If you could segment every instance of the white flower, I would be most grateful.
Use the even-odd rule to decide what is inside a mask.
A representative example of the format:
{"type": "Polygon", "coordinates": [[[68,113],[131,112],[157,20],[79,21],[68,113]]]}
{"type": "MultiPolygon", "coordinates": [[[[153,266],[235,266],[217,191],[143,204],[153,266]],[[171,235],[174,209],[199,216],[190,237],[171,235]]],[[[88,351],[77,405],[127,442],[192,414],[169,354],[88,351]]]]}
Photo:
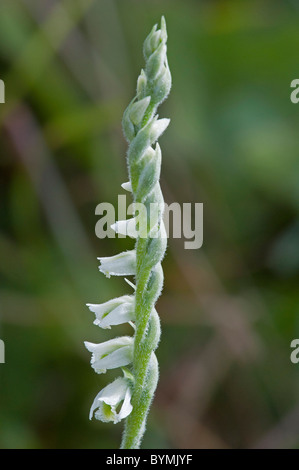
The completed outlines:
{"type": "Polygon", "coordinates": [[[131,412],[133,408],[130,401],[131,397],[131,392],[128,380],[124,377],[120,377],[100,391],[96,397],[91,407],[89,418],[91,420],[95,411],[95,418],[104,422],[112,421],[114,424],[118,423],[121,419],[126,418],[131,412]]]}
{"type": "Polygon", "coordinates": [[[117,325],[129,322],[134,320],[135,315],[134,302],[134,296],[130,295],[125,295],[100,304],[87,304],[90,310],[95,313],[96,317],[94,324],[102,328],[106,328],[110,329],[112,325],[117,325]]]}
{"type": "Polygon", "coordinates": [[[105,373],[107,369],[112,369],[120,367],[127,365],[132,362],[133,358],[134,337],[123,336],[98,344],[88,342],[84,342],[86,349],[92,353],[91,364],[96,373],[105,373]]]}
{"type": "Polygon", "coordinates": [[[99,270],[103,273],[109,278],[112,275],[120,276],[123,275],[135,275],[136,271],[136,250],[130,250],[129,251],[123,252],[111,257],[105,257],[97,258],[100,262],[99,270]]]}

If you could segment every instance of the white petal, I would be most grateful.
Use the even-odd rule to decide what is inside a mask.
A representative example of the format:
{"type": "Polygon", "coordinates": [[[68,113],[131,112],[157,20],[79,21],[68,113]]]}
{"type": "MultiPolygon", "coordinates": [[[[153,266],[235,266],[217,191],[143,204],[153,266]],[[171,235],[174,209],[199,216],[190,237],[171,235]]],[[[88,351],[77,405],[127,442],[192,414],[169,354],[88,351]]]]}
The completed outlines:
{"type": "Polygon", "coordinates": [[[96,317],[94,324],[102,328],[109,328],[113,325],[117,325],[125,323],[134,320],[135,315],[134,304],[134,296],[130,295],[126,295],[116,298],[102,304],[87,304],[90,310],[95,313],[96,317]]]}
{"type": "Polygon", "coordinates": [[[89,417],[91,419],[95,410],[96,410],[95,417],[105,422],[112,421],[115,423],[119,421],[123,418],[127,416],[132,411],[132,407],[130,401],[131,394],[128,383],[128,380],[124,378],[118,378],[113,382],[100,391],[96,397],[91,407],[89,417]],[[116,408],[123,400],[123,404],[118,415],[116,412],[116,408]]]}
{"type": "Polygon", "coordinates": [[[170,119],[166,118],[162,118],[164,119],[160,119],[153,122],[150,129],[151,137],[152,141],[155,142],[161,136],[168,126],[170,122],[170,119]]]}
{"type": "Polygon", "coordinates": [[[134,306],[133,302],[127,303],[122,304],[117,307],[112,311],[101,321],[96,321],[93,323],[103,328],[108,328],[113,325],[118,325],[126,323],[135,320],[135,313],[134,306]]]}
{"type": "Polygon", "coordinates": [[[125,346],[114,351],[103,358],[99,359],[95,359],[92,364],[92,366],[97,373],[105,373],[107,369],[114,369],[120,367],[125,366],[131,363],[133,359],[133,346],[125,346]]]}
{"type": "Polygon", "coordinates": [[[117,221],[117,222],[111,225],[111,227],[115,232],[126,236],[130,236],[132,238],[137,238],[136,223],[136,218],[132,218],[130,219],[117,221]]]}
{"type": "Polygon", "coordinates": [[[136,254],[135,250],[130,250],[132,251],[127,251],[111,257],[106,257],[98,258],[100,262],[99,270],[103,273],[108,277],[111,275],[121,276],[122,275],[132,275],[136,274],[136,254]]]}
{"type": "Polygon", "coordinates": [[[131,412],[133,408],[133,407],[131,404],[131,391],[129,387],[128,387],[123,404],[120,411],[118,415],[119,420],[126,418],[131,412]]]}
{"type": "Polygon", "coordinates": [[[100,391],[95,398],[92,405],[90,410],[89,419],[91,419],[93,415],[94,410],[98,407],[101,401],[111,405],[115,405],[121,400],[124,395],[126,391],[126,384],[122,378],[118,378],[113,382],[100,391]]]}
{"type": "MultiPolygon", "coordinates": [[[[96,314],[97,319],[100,320],[115,308],[123,301],[122,297],[118,297],[120,298],[115,298],[104,303],[98,304],[89,304],[91,303],[85,304],[88,306],[89,310],[96,314]]],[[[122,296],[125,297],[130,297],[128,296],[122,296]]]]}
{"type": "Polygon", "coordinates": [[[129,182],[126,182],[121,185],[121,187],[127,191],[132,192],[132,188],[130,180],[129,182]]]}
{"type": "Polygon", "coordinates": [[[133,358],[133,344],[134,340],[133,337],[125,336],[117,338],[101,343],[97,344],[85,342],[85,346],[92,354],[91,361],[91,365],[94,369],[96,373],[105,373],[107,369],[113,369],[119,367],[125,366],[132,362],[133,358]]]}
{"type": "Polygon", "coordinates": [[[127,336],[124,336],[120,337],[114,338],[105,342],[99,343],[98,344],[85,341],[85,346],[90,352],[101,355],[106,354],[108,354],[118,348],[121,347],[129,345],[132,341],[132,337],[127,336]]]}

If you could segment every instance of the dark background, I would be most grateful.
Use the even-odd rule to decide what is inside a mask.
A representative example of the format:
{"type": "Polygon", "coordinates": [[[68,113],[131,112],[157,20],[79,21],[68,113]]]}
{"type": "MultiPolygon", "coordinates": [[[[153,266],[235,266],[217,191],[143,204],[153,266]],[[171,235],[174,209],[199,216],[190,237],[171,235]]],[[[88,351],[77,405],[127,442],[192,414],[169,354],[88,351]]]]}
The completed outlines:
{"type": "Polygon", "coordinates": [[[131,332],[125,325],[106,332],[91,324],[94,318],[84,303],[100,303],[131,291],[122,279],[107,279],[98,272],[96,256],[108,256],[132,247],[132,240],[100,239],[95,236],[95,207],[101,202],[117,203],[117,194],[125,194],[119,185],[128,179],[125,158],[127,146],[121,131],[122,112],[134,95],[137,76],[143,64],[142,43],[152,26],[165,14],[169,33],[168,54],[173,80],[171,95],[159,111],[160,117],[171,117],[171,125],[160,140],[163,154],[161,185],[167,203],[202,202],[204,206],[204,244],[199,250],[184,250],[184,240],[170,239],[164,264],[165,288],[157,306],[162,322],[162,338],[157,352],[161,376],[143,443],[144,448],[299,448],[299,365],[290,363],[291,341],[299,336],[299,229],[298,140],[299,106],[290,102],[290,82],[299,76],[299,2],[267,0],[230,1],[126,0],[2,0],[0,10],[0,76],[6,84],[6,103],[0,105],[1,132],[0,335],[6,346],[6,364],[0,364],[0,448],[118,448],[123,426],[88,420],[89,408],[97,392],[115,377],[114,371],[98,377],[89,366],[90,355],[83,346],[83,340],[98,342],[131,332]]]}

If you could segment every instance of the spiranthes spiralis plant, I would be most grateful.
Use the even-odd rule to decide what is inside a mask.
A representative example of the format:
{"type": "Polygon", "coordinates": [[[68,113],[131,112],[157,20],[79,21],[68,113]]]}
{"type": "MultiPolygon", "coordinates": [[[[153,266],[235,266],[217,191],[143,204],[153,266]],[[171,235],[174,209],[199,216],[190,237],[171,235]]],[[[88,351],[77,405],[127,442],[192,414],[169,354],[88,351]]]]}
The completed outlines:
{"type": "Polygon", "coordinates": [[[136,237],[135,249],[110,257],[100,258],[99,270],[108,277],[112,275],[124,276],[135,275],[135,285],[129,282],[135,292],[131,295],[125,295],[101,304],[87,304],[96,317],[94,323],[103,329],[128,322],[133,326],[134,335],[115,338],[100,344],[85,342],[86,348],[92,353],[91,364],[97,373],[104,373],[107,369],[122,368],[123,375],[101,390],[94,400],[90,412],[90,419],[94,415],[97,419],[117,423],[122,419],[126,419],[121,448],[126,449],[135,449],[139,448],[145,429],[147,416],[158,382],[158,365],[155,353],[160,337],[160,321],[155,306],[163,285],[163,272],[161,264],[166,248],[166,236],[163,220],[164,201],[159,182],[161,165],[161,151],[157,141],[169,124],[169,119],[158,119],[157,108],[166,99],[171,87],[171,77],[167,60],[167,36],[165,20],[162,16],[160,29],[155,25],[145,41],[143,50],[146,63],[137,80],[137,94],[124,112],[123,121],[123,131],[128,143],[127,159],[129,176],[129,182],[122,184],[123,188],[131,192],[135,206],[135,213],[133,218],[126,221],[118,221],[112,227],[116,232],[136,237]],[[137,212],[136,207],[141,204],[145,210],[137,212]]]}

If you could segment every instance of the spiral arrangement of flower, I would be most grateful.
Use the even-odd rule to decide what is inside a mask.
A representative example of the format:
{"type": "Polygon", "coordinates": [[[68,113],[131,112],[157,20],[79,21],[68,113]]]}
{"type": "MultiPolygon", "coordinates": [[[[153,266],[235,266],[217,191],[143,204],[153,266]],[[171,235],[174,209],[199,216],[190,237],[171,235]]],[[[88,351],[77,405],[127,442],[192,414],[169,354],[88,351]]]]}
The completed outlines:
{"type": "Polygon", "coordinates": [[[161,264],[166,249],[167,239],[163,221],[164,200],[159,182],[161,165],[161,150],[157,141],[169,124],[169,119],[158,119],[157,108],[168,96],[171,86],[171,77],[167,60],[167,36],[165,20],[162,16],[160,29],[155,25],[145,41],[143,50],[146,63],[138,78],[136,95],[125,111],[123,118],[123,130],[128,143],[127,159],[129,175],[129,182],[122,184],[123,188],[131,192],[135,206],[134,218],[124,221],[119,221],[112,226],[116,232],[136,237],[135,249],[110,257],[100,258],[100,271],[108,277],[112,275],[121,276],[133,275],[135,279],[134,293],[117,298],[101,304],[87,304],[96,317],[94,323],[103,329],[128,322],[134,327],[134,337],[126,336],[115,338],[100,344],[85,342],[86,348],[92,353],[91,364],[97,373],[105,373],[107,369],[122,368],[123,375],[100,391],[96,397],[90,411],[90,417],[94,416],[100,420],[117,422],[126,417],[125,431],[123,435],[122,448],[139,448],[145,429],[147,415],[157,386],[159,370],[155,353],[160,337],[160,322],[155,306],[163,286],[163,272],[161,264]],[[137,211],[141,204],[144,210],[137,211]]]}

